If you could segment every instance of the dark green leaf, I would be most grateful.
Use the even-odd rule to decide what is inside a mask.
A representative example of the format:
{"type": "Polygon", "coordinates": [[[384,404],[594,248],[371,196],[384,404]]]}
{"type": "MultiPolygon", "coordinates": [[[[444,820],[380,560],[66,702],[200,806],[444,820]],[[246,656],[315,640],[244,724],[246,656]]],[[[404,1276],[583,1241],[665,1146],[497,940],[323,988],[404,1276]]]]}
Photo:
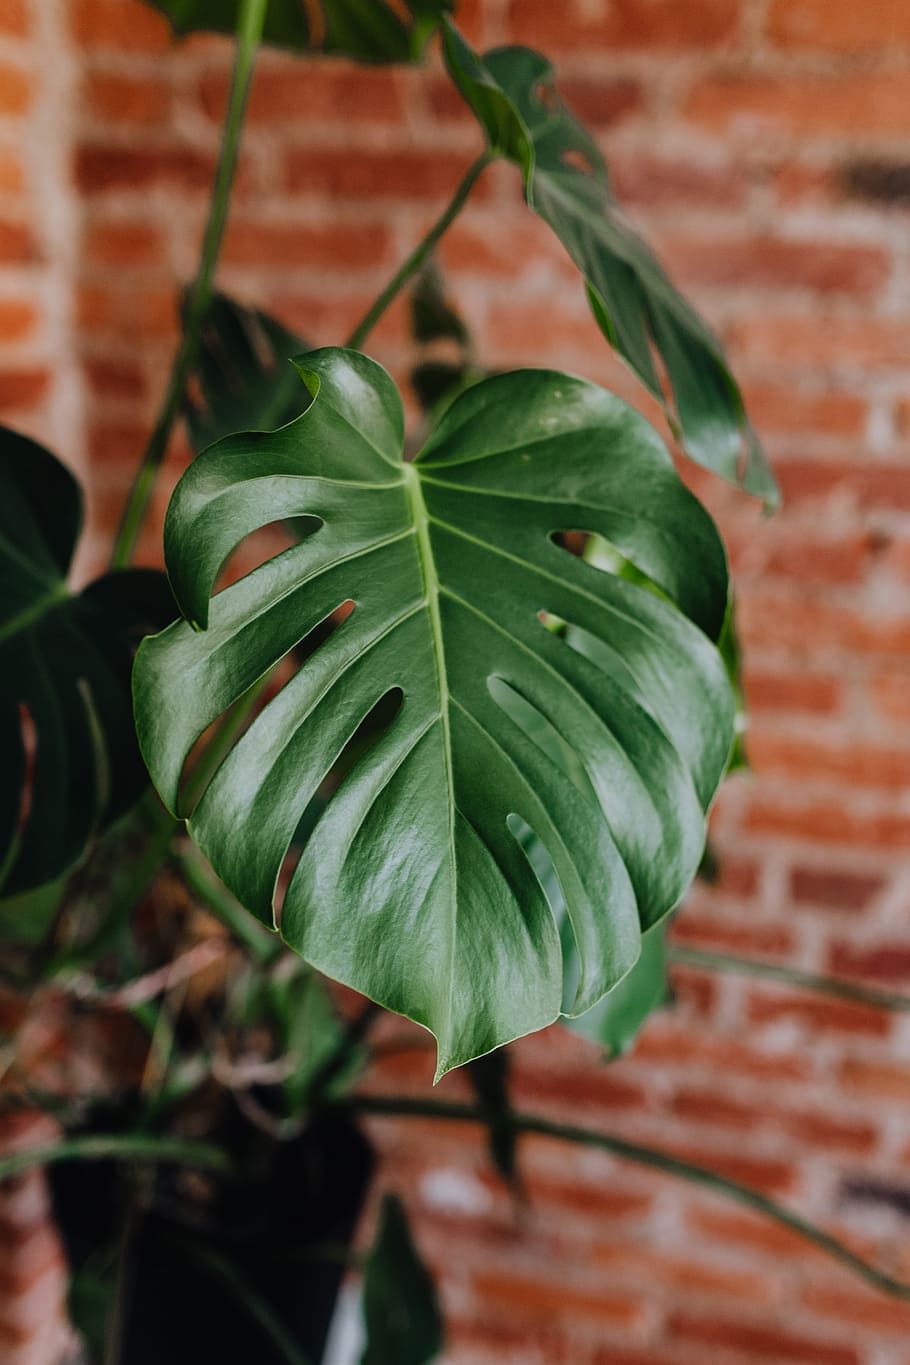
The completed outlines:
{"type": "Polygon", "coordinates": [[[716,646],[728,602],[726,560],[714,524],[679,479],[663,444],[639,414],[598,386],[552,371],[524,371],[488,379],[461,396],[436,425],[414,465],[402,463],[403,415],[400,397],[386,371],[359,353],[329,348],[297,362],[314,400],[301,418],[277,432],[229,438],[203,452],[182,478],[168,512],[164,539],[171,581],[187,621],[142,644],[133,676],[141,747],[163,800],[177,811],[183,766],[197,739],[239,696],[346,601],[355,607],[241,736],[192,812],[189,830],[241,903],[272,925],[279,874],[302,815],[367,715],[389,694],[402,698],[329,798],[296,865],[281,909],[281,933],[318,970],[428,1027],[440,1041],[439,1073],[596,1002],[635,964],[642,932],[675,906],[696,871],[704,841],[704,811],[723,772],[732,740],[733,698],[716,646]],[[209,600],[221,563],[242,537],[268,522],[304,513],[321,521],[317,531],[209,600]],[[564,1001],[562,950],[553,914],[509,817],[532,828],[552,860],[565,900],[579,966],[576,989],[564,1001]],[[580,529],[602,535],[662,588],[663,598],[583,562],[555,543],[559,533],[580,529]],[[527,715],[575,756],[572,775],[524,732],[527,715]],[[541,623],[546,612],[570,623],[585,652],[541,623]]]}
{"type": "Polygon", "coordinates": [[[451,76],[482,125],[491,150],[514,161],[522,171],[528,204],[553,230],[584,277],[592,310],[607,340],[657,398],[665,401],[653,352],[659,355],[673,391],[673,404],[667,413],[691,458],[773,504],[777,495],[776,485],[745,414],[742,399],[716,338],[673,286],[655,257],[626,221],[610,190],[606,170],[595,142],[556,97],[552,64],[539,53],[520,47],[500,48],[478,57],[448,20],[444,25],[444,49],[451,76]]]}
{"type": "Polygon", "coordinates": [[[224,436],[240,431],[272,429],[297,417],[310,400],[290,359],[308,348],[306,343],[264,312],[243,306],[223,293],[213,294],[202,322],[193,379],[185,400],[186,419],[192,444],[197,452],[224,436]]]}
{"type": "Polygon", "coordinates": [[[0,899],[0,942],[34,946],[42,942],[52,926],[66,886],[66,878],[61,878],[55,881],[12,897],[0,899]]]}
{"type": "MultiPolygon", "coordinates": [[[[399,16],[400,6],[381,0],[269,0],[262,33],[264,42],[299,51],[346,56],[365,63],[409,62],[419,57],[430,34],[438,25],[444,13],[452,8],[451,0],[406,0],[407,20],[399,16]]],[[[178,35],[204,30],[232,34],[236,31],[240,0],[147,0],[165,15],[178,35]]]]}
{"type": "Polygon", "coordinates": [[[490,1154],[494,1165],[507,1182],[514,1182],[516,1173],[517,1132],[510,1120],[509,1080],[510,1060],[507,1050],[500,1049],[473,1060],[466,1068],[470,1083],[483,1109],[487,1125],[490,1154]]]}
{"type": "Polygon", "coordinates": [[[412,331],[416,341],[423,344],[444,340],[453,341],[461,348],[470,349],[470,335],[464,322],[446,297],[440,273],[437,267],[431,263],[421,273],[411,295],[411,317],[412,331]]]}
{"type": "Polygon", "coordinates": [[[442,1350],[444,1343],[443,1325],[433,1280],[422,1262],[412,1239],[403,1207],[395,1195],[387,1194],[383,1200],[377,1237],[366,1264],[363,1291],[364,1313],[367,1341],[360,1365],[428,1365],[442,1350]]]}
{"type": "Polygon", "coordinates": [[[81,517],[81,495],[75,479],[49,452],[21,435],[3,428],[0,432],[0,772],[0,886],[10,896],[54,880],[78,859],[92,833],[133,803],[147,782],[134,737],[129,700],[129,678],[133,649],[147,629],[159,627],[175,613],[164,575],[146,570],[130,570],[100,578],[76,596],[69,593],[65,578],[77,539],[81,517]]]}

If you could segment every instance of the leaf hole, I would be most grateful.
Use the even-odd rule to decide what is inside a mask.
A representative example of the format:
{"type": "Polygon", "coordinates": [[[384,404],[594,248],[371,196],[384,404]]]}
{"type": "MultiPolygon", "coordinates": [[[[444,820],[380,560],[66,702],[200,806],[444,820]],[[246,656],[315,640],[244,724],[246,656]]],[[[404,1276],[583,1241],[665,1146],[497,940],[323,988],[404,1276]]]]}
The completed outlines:
{"type": "Polygon", "coordinates": [[[213,591],[219,592],[317,532],[325,523],[317,516],[302,515],[292,519],[278,520],[262,526],[243,538],[224,560],[219,571],[213,591]]]}
{"type": "Polygon", "coordinates": [[[564,150],[561,154],[560,159],[566,166],[579,171],[586,175],[593,175],[595,171],[594,166],[589,157],[576,147],[564,150]]]}

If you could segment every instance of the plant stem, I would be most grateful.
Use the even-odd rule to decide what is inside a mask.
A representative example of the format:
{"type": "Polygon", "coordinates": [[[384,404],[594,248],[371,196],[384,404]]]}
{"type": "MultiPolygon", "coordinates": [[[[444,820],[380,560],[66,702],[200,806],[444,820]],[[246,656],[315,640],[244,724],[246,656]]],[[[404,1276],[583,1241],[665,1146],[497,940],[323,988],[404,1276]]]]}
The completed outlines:
{"type": "Polygon", "coordinates": [[[55,1143],[16,1152],[0,1157],[0,1182],[33,1168],[73,1160],[101,1160],[110,1159],[133,1162],[168,1162],[227,1172],[232,1168],[231,1159],[225,1151],[213,1145],[174,1138],[131,1134],[115,1135],[69,1137],[55,1143]]]}
{"type": "Polygon", "coordinates": [[[668,949],[669,961],[706,970],[737,973],[774,981],[856,1003],[898,1012],[910,1012],[910,997],[820,975],[805,972],[783,965],[685,947],[673,946],[668,949]]]}
{"type": "Polygon", "coordinates": [[[242,906],[210,870],[200,854],[193,847],[177,852],[177,861],[189,889],[202,900],[211,912],[234,936],[261,968],[267,968],[287,951],[281,940],[242,906]]]}
{"type": "Polygon", "coordinates": [[[201,324],[210,300],[213,279],[226,222],[246,103],[268,0],[241,0],[237,32],[237,48],[227,110],[198,270],[186,305],[182,338],[174,358],[162,406],[132,486],[112,552],[111,568],[121,568],[131,561],[170,436],[179,413],[198,347],[201,324]]]}
{"type": "Polygon", "coordinates": [[[412,276],[416,274],[429,257],[438,242],[462,209],[476,181],[494,157],[490,152],[486,151],[472,163],[456,190],[447,208],[392,278],[352,331],[344,345],[350,349],[361,349],[364,341],[397,294],[412,276]]]}
{"type": "MultiPolygon", "coordinates": [[[[893,1297],[910,1302],[910,1283],[891,1276],[852,1251],[841,1241],[809,1221],[756,1191],[707,1168],[675,1157],[664,1151],[589,1129],[555,1122],[539,1116],[510,1111],[501,1118],[518,1134],[535,1134],[599,1149],[626,1160],[658,1170],[732,1199],[805,1239],[871,1285],[893,1297]]],[[[487,1120],[482,1106],[413,1098],[358,1095],[344,1101],[344,1106],[352,1113],[393,1117],[416,1117],[483,1124],[487,1120]]]]}

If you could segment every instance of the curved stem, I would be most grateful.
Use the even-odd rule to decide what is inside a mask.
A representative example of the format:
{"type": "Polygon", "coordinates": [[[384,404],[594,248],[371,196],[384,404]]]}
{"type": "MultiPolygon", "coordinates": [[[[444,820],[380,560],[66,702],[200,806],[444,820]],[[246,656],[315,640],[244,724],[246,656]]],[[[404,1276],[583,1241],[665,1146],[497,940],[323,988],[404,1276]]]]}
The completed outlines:
{"type": "Polygon", "coordinates": [[[424,264],[440,239],[462,209],[475,183],[486,167],[494,158],[491,153],[485,151],[470,166],[455,192],[447,208],[414,250],[408,257],[358,323],[344,344],[348,349],[361,349],[364,341],[397,294],[407,282],[424,264]]]}
{"type": "MultiPolygon", "coordinates": [[[[502,1116],[502,1123],[510,1125],[516,1134],[530,1133],[600,1149],[620,1158],[661,1171],[732,1199],[805,1239],[825,1254],[842,1264],[863,1280],[893,1297],[910,1302],[910,1283],[891,1276],[853,1252],[841,1241],[806,1219],[750,1188],[699,1165],[675,1157],[664,1151],[593,1130],[555,1122],[538,1116],[511,1111],[502,1116]]],[[[358,1095],[343,1102],[350,1112],[391,1117],[413,1117],[479,1123],[487,1121],[481,1106],[421,1099],[358,1095]]]]}
{"type": "Polygon", "coordinates": [[[668,950],[669,962],[712,971],[736,973],[773,981],[852,1002],[897,1012],[910,1012],[910,997],[820,975],[808,973],[779,964],[769,963],[737,956],[672,945],[668,950]]]}
{"type": "Polygon", "coordinates": [[[241,0],[237,34],[237,48],[228,105],[198,270],[186,305],[182,338],[174,358],[167,387],[160,411],[131,489],[112,552],[111,568],[121,568],[130,562],[144,521],[159,469],[180,410],[198,347],[201,323],[210,299],[213,279],[226,222],[246,103],[268,0],[241,0]]]}
{"type": "Polygon", "coordinates": [[[227,1172],[232,1169],[231,1159],[225,1151],[213,1145],[173,1138],[126,1134],[122,1135],[80,1136],[62,1139],[58,1142],[9,1154],[0,1158],[0,1182],[34,1168],[71,1160],[97,1160],[112,1159],[131,1162],[168,1162],[227,1172]]]}

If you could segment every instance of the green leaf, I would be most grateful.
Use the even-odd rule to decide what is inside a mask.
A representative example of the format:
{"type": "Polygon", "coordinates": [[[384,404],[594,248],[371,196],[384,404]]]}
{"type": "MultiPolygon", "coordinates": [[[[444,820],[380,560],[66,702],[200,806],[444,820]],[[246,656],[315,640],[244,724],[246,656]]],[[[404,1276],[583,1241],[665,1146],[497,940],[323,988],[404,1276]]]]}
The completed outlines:
{"type": "Polygon", "coordinates": [[[66,468],[40,445],[8,429],[0,429],[0,772],[0,886],[8,897],[52,881],[77,861],[94,831],[125,810],[147,784],[132,728],[129,687],[132,652],[142,634],[174,617],[173,603],[163,575],[145,569],[104,575],[75,596],[69,593],[65,579],[78,537],[82,510],[80,488],[66,468]]]}
{"type": "Polygon", "coordinates": [[[507,1182],[514,1185],[516,1181],[517,1134],[510,1118],[511,1110],[509,1087],[510,1057],[507,1050],[501,1049],[475,1059],[466,1068],[468,1078],[484,1114],[487,1126],[490,1156],[495,1167],[507,1182]]]}
{"type": "Polygon", "coordinates": [[[186,620],[142,644],[133,675],[139,744],[168,808],[180,811],[181,771],[198,737],[251,685],[348,601],[354,607],[238,740],[192,812],[189,831],[239,900],[268,924],[276,921],[276,887],[299,822],[334,765],[378,703],[399,696],[326,803],[295,866],[280,913],[283,938],[317,969],[432,1030],[439,1042],[439,1074],[568,1013],[585,1012],[625,975],[639,955],[640,933],[675,906],[696,871],[704,841],[704,812],[725,767],[732,737],[734,699],[716,646],[727,604],[727,562],[713,522],[680,481],[657,433],[625,403],[594,384],[556,372],[524,370],[477,384],[448,408],[413,464],[402,463],[403,415],[400,397],[386,371],[358,352],[327,348],[297,362],[314,401],[300,418],[278,432],[229,438],[202,453],[179,483],[165,521],[165,547],[171,582],[186,620]],[[209,600],[221,563],[243,536],[276,519],[303,514],[318,519],[320,529],[209,600]],[[546,847],[564,896],[579,968],[572,998],[562,999],[563,953],[551,909],[509,819],[524,821],[546,847]],[[601,534],[661,587],[667,600],[585,563],[556,544],[558,533],[579,529],[601,534]],[[571,778],[523,728],[528,715],[576,756],[571,778]],[[567,620],[596,657],[589,658],[542,623],[541,612],[567,620]]]}
{"type": "Polygon", "coordinates": [[[665,921],[650,929],[642,936],[641,955],[632,969],[590,1012],[566,1022],[570,1028],[604,1047],[609,1059],[619,1057],[630,1049],[650,1015],[670,1000],[666,961],[666,935],[669,921],[665,921]]]}
{"type": "Polygon", "coordinates": [[[273,429],[297,417],[310,401],[290,360],[307,348],[307,343],[264,312],[243,306],[223,293],[214,293],[203,316],[193,377],[183,402],[191,442],[196,453],[225,436],[239,431],[273,429]]]}
{"type": "Polygon", "coordinates": [[[66,887],[66,878],[59,879],[15,896],[0,899],[0,943],[25,945],[33,947],[43,942],[53,923],[66,887]]]}
{"type": "Polygon", "coordinates": [[[433,1280],[422,1262],[412,1239],[403,1207],[396,1196],[387,1193],[383,1201],[377,1237],[366,1264],[363,1291],[363,1301],[367,1343],[361,1358],[361,1365],[426,1365],[438,1356],[444,1345],[443,1325],[433,1280]]]}
{"type": "Polygon", "coordinates": [[[628,223],[611,192],[604,163],[594,140],[559,101],[554,89],[555,70],[543,55],[523,47],[499,48],[481,56],[473,52],[449,20],[444,23],[444,53],[453,80],[479,120],[492,152],[514,161],[521,169],[528,204],[555,233],[584,277],[591,309],[604,336],[652,393],[666,406],[670,422],[691,458],[773,505],[778,497],[775,482],[745,413],[741,394],[727,366],[720,344],[692,307],[678,294],[654,255],[628,223]],[[666,404],[654,355],[656,350],[672,388],[673,405],[666,404]]]}
{"type": "MultiPolygon", "coordinates": [[[[406,0],[407,20],[399,16],[401,6],[381,0],[269,0],[263,28],[263,42],[294,50],[350,57],[361,62],[373,64],[415,61],[421,54],[426,41],[452,6],[451,0],[406,0]]],[[[181,35],[206,30],[230,34],[236,31],[240,0],[147,0],[168,18],[176,34],[181,35]]]]}

